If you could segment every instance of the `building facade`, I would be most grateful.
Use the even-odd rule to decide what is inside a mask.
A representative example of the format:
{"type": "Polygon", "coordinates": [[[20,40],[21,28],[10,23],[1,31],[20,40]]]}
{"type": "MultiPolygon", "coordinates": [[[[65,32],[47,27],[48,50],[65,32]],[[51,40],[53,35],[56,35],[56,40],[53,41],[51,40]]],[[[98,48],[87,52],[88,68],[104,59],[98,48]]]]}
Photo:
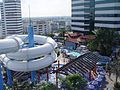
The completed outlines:
{"type": "Polygon", "coordinates": [[[72,0],[72,22],[71,20],[72,24],[72,30],[74,31],[85,32],[83,33],[88,32],[94,30],[96,28],[101,28],[114,29],[120,31],[120,0],[72,0]]]}
{"type": "Polygon", "coordinates": [[[0,39],[2,39],[2,28],[0,24],[0,39]]]}
{"type": "Polygon", "coordinates": [[[72,22],[71,20],[72,24],[71,22],[72,26],[71,29],[74,31],[84,32],[88,32],[94,29],[94,0],[72,0],[72,22]]]}
{"type": "Polygon", "coordinates": [[[23,32],[22,24],[23,26],[22,22],[21,11],[21,0],[2,0],[4,1],[0,3],[1,13],[1,18],[2,32],[3,37],[4,37],[14,34],[22,34],[23,32]]]}
{"type": "Polygon", "coordinates": [[[118,31],[120,31],[120,0],[95,0],[95,28],[107,28],[114,29],[118,31]]]}
{"type": "MultiPolygon", "coordinates": [[[[49,22],[47,21],[36,20],[35,18],[35,20],[33,19],[31,20],[32,22],[33,29],[35,34],[44,35],[42,34],[46,35],[50,33],[51,33],[51,26],[49,22]]],[[[23,32],[26,33],[27,33],[29,22],[29,20],[28,19],[24,19],[23,22],[23,32]]]]}
{"type": "MultiPolygon", "coordinates": [[[[70,29],[71,25],[71,18],[70,17],[66,18],[67,17],[62,17],[62,20],[61,18],[53,17],[55,18],[51,17],[44,17],[46,18],[42,17],[33,18],[35,17],[31,18],[33,29],[35,34],[45,34],[43,35],[50,34],[56,32],[60,32],[58,31],[62,29],[66,30],[70,30],[71,28],[70,29]]],[[[29,18],[23,18],[22,22],[23,20],[23,32],[26,33],[27,33],[27,28],[29,24],[29,18]]]]}

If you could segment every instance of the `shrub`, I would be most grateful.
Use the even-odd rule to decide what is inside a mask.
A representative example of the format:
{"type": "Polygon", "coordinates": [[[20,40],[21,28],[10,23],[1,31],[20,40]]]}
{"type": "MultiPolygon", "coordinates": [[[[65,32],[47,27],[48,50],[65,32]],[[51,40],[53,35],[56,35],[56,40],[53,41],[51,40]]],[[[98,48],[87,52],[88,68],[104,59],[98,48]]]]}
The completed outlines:
{"type": "Polygon", "coordinates": [[[120,90],[120,82],[116,82],[114,85],[115,88],[119,88],[120,90]]]}
{"type": "Polygon", "coordinates": [[[73,75],[69,75],[65,77],[67,78],[61,79],[63,88],[65,88],[67,90],[84,90],[84,89],[86,86],[86,81],[83,77],[78,74],[71,74],[73,75]]]}

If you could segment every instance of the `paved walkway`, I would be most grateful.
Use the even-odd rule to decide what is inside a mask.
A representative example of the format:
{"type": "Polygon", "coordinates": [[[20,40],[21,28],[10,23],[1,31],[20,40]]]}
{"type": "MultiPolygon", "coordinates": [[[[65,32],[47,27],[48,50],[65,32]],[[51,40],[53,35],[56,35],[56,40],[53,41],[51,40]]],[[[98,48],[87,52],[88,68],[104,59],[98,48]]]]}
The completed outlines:
{"type": "MultiPolygon", "coordinates": [[[[110,79],[107,73],[106,78],[105,86],[104,90],[114,90],[113,87],[114,87],[115,79],[115,75],[113,74],[112,73],[110,79]]],[[[120,78],[118,80],[120,83],[120,78]]]]}

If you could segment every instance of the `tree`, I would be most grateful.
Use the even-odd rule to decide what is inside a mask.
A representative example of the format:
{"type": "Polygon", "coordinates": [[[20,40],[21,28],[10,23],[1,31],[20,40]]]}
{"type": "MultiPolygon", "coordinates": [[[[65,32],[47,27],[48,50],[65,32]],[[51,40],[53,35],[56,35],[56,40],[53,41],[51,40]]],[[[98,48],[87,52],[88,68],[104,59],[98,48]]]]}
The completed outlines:
{"type": "Polygon", "coordinates": [[[52,33],[51,33],[46,36],[48,36],[53,38],[55,35],[52,33]]]}
{"type": "Polygon", "coordinates": [[[86,86],[87,85],[85,80],[86,79],[82,78],[83,77],[78,74],[71,74],[73,75],[69,75],[65,77],[67,78],[61,79],[62,87],[66,89],[67,90],[84,90],[84,89],[86,86]]]}
{"type": "Polygon", "coordinates": [[[95,39],[90,41],[88,44],[88,48],[93,51],[98,51],[103,55],[105,55],[110,56],[112,52],[112,47],[114,46],[114,42],[116,39],[120,39],[120,35],[119,34],[114,31],[116,30],[109,30],[103,29],[100,29],[93,31],[95,35],[95,39]]]}
{"type": "Polygon", "coordinates": [[[49,82],[43,82],[41,83],[36,85],[37,88],[35,89],[40,90],[57,90],[56,86],[53,84],[49,82]]]}
{"type": "Polygon", "coordinates": [[[68,34],[68,30],[62,29],[58,30],[59,35],[58,33],[59,40],[63,43],[65,43],[66,38],[65,35],[67,32],[68,34]]]}
{"type": "Polygon", "coordinates": [[[64,37],[64,36],[67,31],[68,30],[63,29],[59,29],[61,30],[58,30],[59,34],[59,36],[64,37]]]}

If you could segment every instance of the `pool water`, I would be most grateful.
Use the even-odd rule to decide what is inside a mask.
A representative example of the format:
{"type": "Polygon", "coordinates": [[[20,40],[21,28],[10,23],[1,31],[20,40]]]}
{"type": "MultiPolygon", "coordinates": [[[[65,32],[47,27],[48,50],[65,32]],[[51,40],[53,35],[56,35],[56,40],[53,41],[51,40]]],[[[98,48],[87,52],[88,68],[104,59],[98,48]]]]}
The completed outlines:
{"type": "Polygon", "coordinates": [[[81,55],[81,54],[77,52],[69,52],[73,55],[71,56],[78,57],[81,55]]]}

